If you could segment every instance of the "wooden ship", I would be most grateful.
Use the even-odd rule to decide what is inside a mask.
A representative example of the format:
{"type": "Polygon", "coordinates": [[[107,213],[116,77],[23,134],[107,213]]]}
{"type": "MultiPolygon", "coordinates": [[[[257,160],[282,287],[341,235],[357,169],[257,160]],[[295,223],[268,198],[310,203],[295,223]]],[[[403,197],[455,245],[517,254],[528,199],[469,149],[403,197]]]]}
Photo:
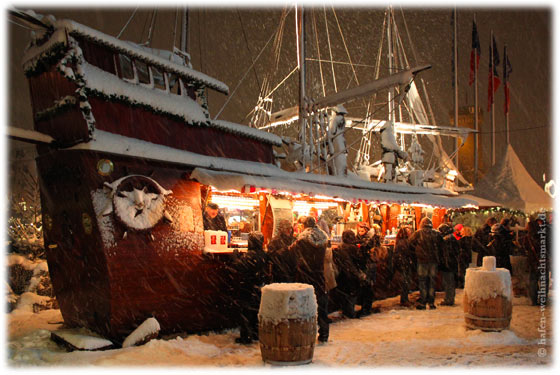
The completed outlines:
{"type": "Polygon", "coordinates": [[[55,293],[66,325],[88,328],[118,343],[147,318],[154,317],[160,322],[162,333],[207,331],[235,326],[235,281],[228,270],[228,263],[220,257],[205,253],[202,214],[203,197],[210,184],[224,185],[225,177],[240,177],[240,185],[281,190],[287,183],[297,193],[320,194],[364,201],[419,202],[463,206],[468,201],[452,201],[449,192],[442,190],[352,181],[334,176],[287,172],[276,166],[274,147],[282,145],[282,139],[276,135],[242,125],[210,119],[204,93],[207,88],[226,94],[229,88],[220,81],[194,70],[184,55],[148,48],[115,38],[70,20],[59,20],[28,13],[21,16],[40,26],[25,54],[24,66],[31,94],[35,131],[11,130],[11,137],[37,143],[37,160],[48,265],[55,293]]]}

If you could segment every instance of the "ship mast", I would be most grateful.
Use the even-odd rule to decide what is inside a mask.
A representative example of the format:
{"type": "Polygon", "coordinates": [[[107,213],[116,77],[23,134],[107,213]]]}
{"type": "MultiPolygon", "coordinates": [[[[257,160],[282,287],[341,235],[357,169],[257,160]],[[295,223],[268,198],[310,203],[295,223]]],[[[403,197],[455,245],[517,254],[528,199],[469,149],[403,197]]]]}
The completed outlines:
{"type": "Polygon", "coordinates": [[[305,26],[305,15],[303,6],[297,6],[296,9],[297,44],[298,48],[297,54],[298,58],[299,80],[299,96],[298,111],[300,127],[300,140],[302,147],[302,162],[303,170],[305,171],[307,167],[306,153],[308,150],[306,139],[307,128],[306,119],[306,114],[305,91],[306,93],[305,80],[305,34],[304,30],[305,26]]]}
{"type": "Polygon", "coordinates": [[[181,42],[180,47],[182,51],[187,52],[188,44],[188,22],[189,14],[188,9],[189,8],[185,7],[183,13],[182,21],[181,34],[181,42]]]}

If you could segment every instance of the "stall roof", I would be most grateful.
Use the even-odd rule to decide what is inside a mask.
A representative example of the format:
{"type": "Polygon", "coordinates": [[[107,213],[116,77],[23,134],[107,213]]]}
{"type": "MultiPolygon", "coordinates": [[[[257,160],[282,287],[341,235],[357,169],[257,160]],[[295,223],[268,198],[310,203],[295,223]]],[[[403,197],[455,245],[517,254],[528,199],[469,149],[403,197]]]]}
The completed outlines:
{"type": "Polygon", "coordinates": [[[211,170],[203,168],[196,168],[191,174],[191,178],[203,184],[212,186],[219,190],[226,191],[234,190],[243,193],[251,193],[264,190],[273,193],[287,192],[293,194],[304,194],[312,197],[317,195],[343,199],[347,201],[356,202],[360,201],[376,203],[389,202],[387,203],[424,204],[446,207],[462,207],[474,203],[473,201],[456,197],[447,197],[439,195],[422,193],[404,193],[383,191],[372,189],[356,188],[337,186],[325,183],[315,183],[303,181],[296,178],[291,179],[266,176],[261,176],[211,170]]]}
{"type": "Polygon", "coordinates": [[[505,207],[522,210],[529,213],[534,211],[547,210],[551,209],[554,203],[553,200],[531,176],[522,163],[511,145],[508,145],[506,152],[501,160],[488,170],[484,176],[475,187],[473,194],[480,197],[496,202],[505,207]]]}
{"type": "Polygon", "coordinates": [[[464,199],[468,199],[474,201],[478,207],[501,207],[502,205],[496,202],[476,196],[469,194],[460,194],[458,198],[464,199]]]}
{"type": "Polygon", "coordinates": [[[96,129],[91,140],[72,146],[68,150],[88,150],[104,152],[120,155],[174,163],[186,166],[194,169],[191,176],[201,183],[214,186],[220,190],[236,190],[240,192],[248,192],[251,187],[272,191],[296,193],[303,193],[307,195],[320,195],[352,201],[388,202],[401,203],[415,203],[454,208],[477,204],[471,200],[447,196],[452,193],[444,189],[434,189],[394,184],[373,183],[355,179],[305,173],[298,173],[285,171],[272,164],[262,163],[204,155],[177,149],[96,129]]]}

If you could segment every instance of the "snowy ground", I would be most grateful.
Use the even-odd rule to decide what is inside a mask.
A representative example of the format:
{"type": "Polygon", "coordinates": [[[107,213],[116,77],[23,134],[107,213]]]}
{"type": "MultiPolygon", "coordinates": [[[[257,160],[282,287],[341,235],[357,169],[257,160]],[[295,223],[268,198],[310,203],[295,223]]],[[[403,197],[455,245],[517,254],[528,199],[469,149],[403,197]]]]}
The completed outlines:
{"type": "MultiPolygon", "coordinates": [[[[542,369],[552,364],[552,307],[545,308],[543,320],[548,340],[546,345],[539,344],[540,335],[538,331],[542,316],[539,307],[530,306],[528,298],[515,298],[511,328],[501,332],[487,333],[477,330],[467,330],[464,325],[462,305],[462,290],[457,290],[456,306],[422,311],[404,309],[398,305],[398,297],[376,302],[382,312],[360,319],[336,319],[331,325],[329,342],[316,346],[312,364],[297,368],[341,367],[393,367],[397,366],[416,367],[448,366],[521,367],[538,366],[542,369]]],[[[234,339],[238,334],[237,329],[216,334],[167,337],[151,341],[144,346],[93,352],[67,352],[50,340],[50,331],[61,328],[62,318],[59,310],[46,310],[35,314],[25,311],[16,310],[7,315],[7,365],[13,369],[31,366],[118,366],[133,367],[142,366],[224,368],[248,367],[260,369],[271,367],[262,363],[258,343],[247,346],[235,344],[234,339]]],[[[441,301],[443,295],[439,292],[436,302],[441,301]]]]}

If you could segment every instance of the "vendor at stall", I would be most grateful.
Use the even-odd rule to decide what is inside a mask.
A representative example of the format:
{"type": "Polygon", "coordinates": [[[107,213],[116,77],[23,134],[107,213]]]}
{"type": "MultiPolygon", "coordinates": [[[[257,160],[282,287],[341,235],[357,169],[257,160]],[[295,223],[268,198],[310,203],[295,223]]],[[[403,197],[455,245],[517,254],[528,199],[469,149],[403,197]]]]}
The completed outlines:
{"type": "Polygon", "coordinates": [[[223,216],[219,211],[219,206],[214,203],[208,203],[205,209],[203,216],[203,220],[204,230],[225,231],[227,232],[227,227],[226,222],[223,216]]]}

